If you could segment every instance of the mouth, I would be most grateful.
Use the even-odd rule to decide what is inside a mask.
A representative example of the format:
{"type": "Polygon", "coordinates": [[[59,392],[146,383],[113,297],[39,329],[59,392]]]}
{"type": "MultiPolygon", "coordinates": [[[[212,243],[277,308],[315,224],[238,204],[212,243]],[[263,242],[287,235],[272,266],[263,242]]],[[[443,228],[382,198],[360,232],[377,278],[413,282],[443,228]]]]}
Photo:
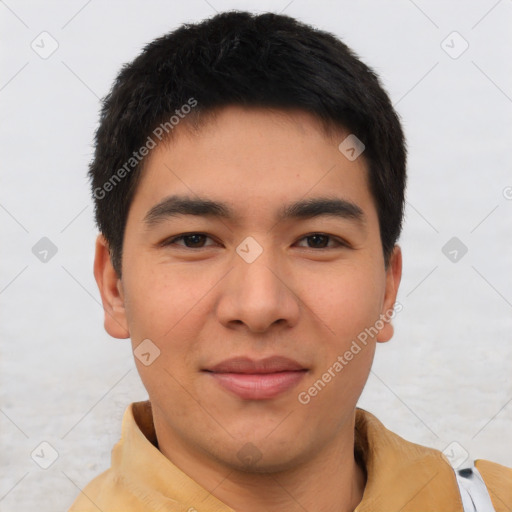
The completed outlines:
{"type": "Polygon", "coordinates": [[[279,396],[297,385],[308,371],[303,365],[291,359],[279,356],[275,356],[256,361],[246,357],[239,357],[228,359],[202,371],[208,374],[219,385],[224,389],[244,400],[267,400],[279,396]]]}

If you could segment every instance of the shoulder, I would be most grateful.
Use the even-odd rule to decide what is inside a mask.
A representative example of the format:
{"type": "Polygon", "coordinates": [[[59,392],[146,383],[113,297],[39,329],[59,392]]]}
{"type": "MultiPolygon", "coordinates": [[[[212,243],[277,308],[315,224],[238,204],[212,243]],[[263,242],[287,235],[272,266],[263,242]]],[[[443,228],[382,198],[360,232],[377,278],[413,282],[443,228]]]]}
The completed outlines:
{"type": "MultiPolygon", "coordinates": [[[[368,478],[363,501],[357,511],[384,510],[462,510],[461,482],[444,453],[437,449],[410,442],[389,430],[373,414],[357,408],[355,430],[355,450],[366,467],[368,478]]],[[[496,512],[512,512],[512,469],[486,460],[476,460],[475,467],[480,474],[496,512]]]]}
{"type": "Polygon", "coordinates": [[[94,478],[85,488],[81,489],[79,493],[68,512],[90,512],[98,510],[97,505],[94,498],[101,490],[109,476],[109,469],[94,478]]]}
{"type": "Polygon", "coordinates": [[[93,479],[82,489],[70,508],[67,512],[127,512],[131,511],[146,512],[163,509],[163,504],[167,505],[165,510],[176,510],[170,506],[174,501],[161,496],[153,489],[147,486],[143,482],[135,481],[117,473],[110,468],[93,479]]]}
{"type": "Polygon", "coordinates": [[[486,485],[496,512],[510,512],[512,509],[512,469],[502,465],[486,460],[476,460],[475,465],[482,477],[486,485]]]}

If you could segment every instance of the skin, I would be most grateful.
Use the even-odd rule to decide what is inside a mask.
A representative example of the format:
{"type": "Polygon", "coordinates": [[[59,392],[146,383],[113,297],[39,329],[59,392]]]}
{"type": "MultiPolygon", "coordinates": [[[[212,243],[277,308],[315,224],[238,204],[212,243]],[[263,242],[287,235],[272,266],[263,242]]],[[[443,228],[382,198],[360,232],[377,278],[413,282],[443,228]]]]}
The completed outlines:
{"type": "Polygon", "coordinates": [[[337,148],[347,134],[327,135],[315,117],[305,112],[252,109],[226,107],[197,131],[189,130],[185,122],[176,128],[171,141],[154,149],[150,154],[129,211],[123,247],[122,279],[118,278],[110,262],[107,243],[100,234],[96,246],[95,275],[103,299],[106,331],[115,338],[131,338],[134,349],[145,339],[150,339],[162,353],[149,367],[134,359],[153,406],[154,422],[161,452],[191,477],[232,508],[248,512],[266,510],[350,511],[360,502],[365,487],[365,472],[353,459],[355,407],[369,374],[377,342],[389,341],[394,331],[388,321],[379,332],[306,406],[298,401],[298,393],[311,387],[363,331],[394,306],[401,275],[401,251],[396,245],[387,268],[384,263],[376,207],[369,190],[364,154],[351,162],[337,148]],[[221,387],[202,369],[237,355],[258,359],[277,354],[300,362],[308,371],[297,386],[270,400],[244,400],[221,387]],[[177,194],[227,203],[235,214],[231,220],[189,215],[174,216],[149,226],[143,221],[149,210],[165,198],[177,194]],[[277,220],[277,213],[286,203],[318,197],[338,198],[356,204],[364,213],[364,222],[325,215],[310,218],[277,220]],[[235,250],[250,235],[264,250],[254,262],[246,263],[235,250]],[[251,465],[236,454],[248,443],[252,443],[261,458],[251,465]],[[162,247],[161,242],[192,231],[211,238],[180,239],[162,247]],[[330,238],[310,238],[313,233],[328,234],[330,238]],[[338,238],[348,245],[337,245],[338,238]]]}

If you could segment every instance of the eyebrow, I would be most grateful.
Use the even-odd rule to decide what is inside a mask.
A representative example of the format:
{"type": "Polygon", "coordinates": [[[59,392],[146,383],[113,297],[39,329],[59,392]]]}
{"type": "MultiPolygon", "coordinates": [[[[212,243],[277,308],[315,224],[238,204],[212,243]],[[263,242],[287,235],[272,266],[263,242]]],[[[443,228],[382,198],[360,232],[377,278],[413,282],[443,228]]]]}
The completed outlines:
{"type": "MultiPolygon", "coordinates": [[[[229,220],[235,218],[235,214],[230,205],[204,198],[174,195],[165,198],[149,210],[143,220],[147,227],[150,228],[170,218],[187,215],[209,217],[229,220]]],[[[299,200],[281,208],[277,215],[277,222],[292,219],[308,219],[323,216],[330,216],[338,218],[353,220],[362,225],[366,223],[366,218],[362,209],[354,203],[340,198],[324,197],[299,200]]]]}

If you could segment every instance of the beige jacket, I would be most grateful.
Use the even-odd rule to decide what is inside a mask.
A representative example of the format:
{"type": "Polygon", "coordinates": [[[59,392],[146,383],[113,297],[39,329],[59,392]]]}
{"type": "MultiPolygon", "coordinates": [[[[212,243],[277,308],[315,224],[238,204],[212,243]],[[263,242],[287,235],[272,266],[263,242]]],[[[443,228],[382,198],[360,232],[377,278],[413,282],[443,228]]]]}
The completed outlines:
{"type": "MultiPolygon", "coordinates": [[[[126,410],[123,420],[121,440],[113,447],[111,468],[98,476],[83,489],[68,512],[179,512],[234,512],[180,470],[156,448],[156,437],[152,419],[150,402],[132,403],[126,410]]],[[[408,442],[385,428],[374,415],[357,408],[355,447],[365,464],[367,475],[367,481],[362,500],[355,512],[462,512],[462,503],[455,475],[446,458],[440,451],[408,442]]],[[[480,460],[475,464],[486,484],[496,512],[512,512],[512,469],[488,461],[480,460]]]]}

